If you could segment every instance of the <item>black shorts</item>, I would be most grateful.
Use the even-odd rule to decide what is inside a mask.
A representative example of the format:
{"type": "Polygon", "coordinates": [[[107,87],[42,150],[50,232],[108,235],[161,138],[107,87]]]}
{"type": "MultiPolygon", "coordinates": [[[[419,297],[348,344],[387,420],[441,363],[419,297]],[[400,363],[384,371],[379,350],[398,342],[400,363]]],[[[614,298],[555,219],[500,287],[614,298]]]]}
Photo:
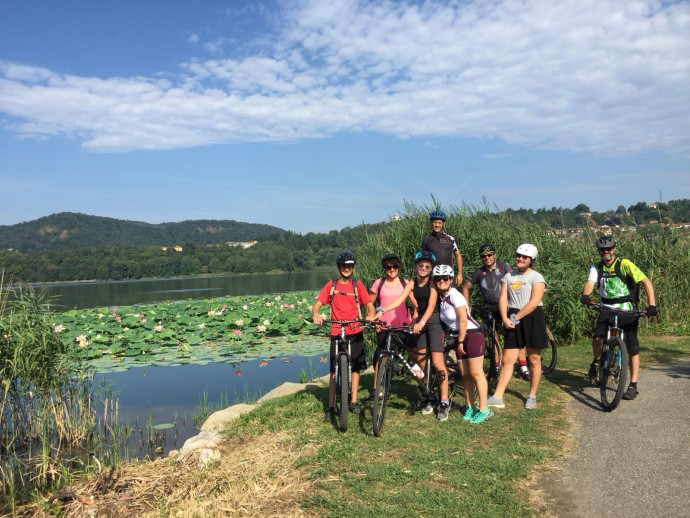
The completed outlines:
{"type": "MultiPolygon", "coordinates": [[[[367,367],[364,348],[363,333],[353,334],[346,337],[350,342],[350,351],[352,370],[354,372],[359,372],[366,369],[367,367]]],[[[335,373],[335,346],[336,340],[339,340],[339,336],[332,336],[330,346],[330,372],[335,373]]],[[[346,346],[346,343],[342,343],[340,347],[346,346]]]]}
{"type": "Polygon", "coordinates": [[[419,351],[429,348],[433,352],[444,352],[444,336],[439,314],[435,312],[431,316],[419,335],[411,335],[409,342],[409,348],[419,351]]]}
{"type": "MultiPolygon", "coordinates": [[[[520,349],[526,347],[537,349],[546,349],[549,343],[546,331],[545,316],[543,309],[540,305],[531,313],[522,318],[517,326],[513,329],[506,328],[504,335],[504,349],[520,349]]],[[[509,315],[517,313],[517,309],[509,309],[508,313],[509,315]]]]}
{"type": "MultiPolygon", "coordinates": [[[[638,326],[638,317],[630,316],[625,315],[618,318],[618,324],[624,333],[624,341],[629,355],[635,355],[639,354],[639,341],[637,336],[638,326]]],[[[614,318],[614,313],[604,310],[600,312],[595,328],[594,337],[605,339],[608,326],[613,324],[614,318]]]]}

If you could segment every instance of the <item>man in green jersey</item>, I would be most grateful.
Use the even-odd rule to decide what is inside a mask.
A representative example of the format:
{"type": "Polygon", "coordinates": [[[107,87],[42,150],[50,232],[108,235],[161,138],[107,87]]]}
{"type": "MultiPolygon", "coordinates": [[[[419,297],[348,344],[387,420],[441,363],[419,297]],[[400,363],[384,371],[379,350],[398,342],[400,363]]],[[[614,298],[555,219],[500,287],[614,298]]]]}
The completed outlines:
{"type": "MultiPolygon", "coordinates": [[[[653,286],[651,282],[638,267],[628,260],[617,258],[615,254],[617,242],[613,236],[603,236],[595,241],[602,261],[590,266],[589,274],[583,289],[582,303],[588,305],[592,303],[590,296],[596,284],[604,306],[625,310],[637,309],[637,285],[642,284],[647,295],[648,307],[645,311],[650,317],[658,314],[653,286]]],[[[632,400],[638,395],[637,386],[639,370],[639,342],[637,337],[638,317],[619,317],[619,324],[624,333],[624,340],[629,354],[630,374],[630,385],[622,399],[632,400]]],[[[612,313],[602,311],[597,322],[592,344],[594,359],[589,370],[589,376],[596,379],[597,365],[603,346],[607,325],[612,319],[612,313]]]]}

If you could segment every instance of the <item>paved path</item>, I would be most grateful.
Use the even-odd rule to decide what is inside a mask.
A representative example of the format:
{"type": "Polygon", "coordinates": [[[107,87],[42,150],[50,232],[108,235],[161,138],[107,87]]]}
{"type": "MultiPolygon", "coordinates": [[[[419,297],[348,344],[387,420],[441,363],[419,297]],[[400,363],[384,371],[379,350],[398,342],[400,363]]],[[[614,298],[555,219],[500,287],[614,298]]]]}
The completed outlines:
{"type": "Polygon", "coordinates": [[[571,404],[577,424],[574,433],[578,445],[561,472],[539,483],[554,515],[565,518],[604,516],[645,517],[659,516],[690,517],[690,358],[662,366],[643,370],[640,376],[640,393],[635,401],[622,401],[619,407],[609,414],[600,408],[598,390],[592,386],[572,390],[573,400],[571,404]]]}

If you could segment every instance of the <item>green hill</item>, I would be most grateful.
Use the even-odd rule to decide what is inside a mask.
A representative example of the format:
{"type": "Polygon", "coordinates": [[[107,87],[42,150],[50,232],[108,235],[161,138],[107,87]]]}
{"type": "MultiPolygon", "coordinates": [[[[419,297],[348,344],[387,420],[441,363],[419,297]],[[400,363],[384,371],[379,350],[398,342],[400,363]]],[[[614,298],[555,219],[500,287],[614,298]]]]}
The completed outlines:
{"type": "Polygon", "coordinates": [[[69,212],[62,212],[34,220],[13,225],[0,226],[0,249],[13,249],[26,253],[56,250],[87,248],[98,246],[128,246],[135,245],[172,246],[186,242],[201,244],[213,244],[231,241],[248,241],[284,231],[276,226],[239,222],[232,220],[190,220],[174,223],[153,224],[142,222],[116,219],[69,212]]]}

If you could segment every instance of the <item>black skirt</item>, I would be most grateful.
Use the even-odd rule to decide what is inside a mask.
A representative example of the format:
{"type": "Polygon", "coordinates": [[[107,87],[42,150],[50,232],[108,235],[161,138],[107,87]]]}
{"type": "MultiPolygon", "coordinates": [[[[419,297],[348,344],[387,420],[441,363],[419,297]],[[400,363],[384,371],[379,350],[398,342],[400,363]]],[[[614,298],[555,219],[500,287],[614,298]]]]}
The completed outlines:
{"type": "MultiPolygon", "coordinates": [[[[546,331],[545,315],[542,307],[538,306],[533,312],[521,319],[519,324],[513,329],[505,328],[504,347],[510,349],[528,347],[538,349],[545,349],[548,345],[548,339],[546,331]]],[[[509,309],[509,315],[515,313],[520,310],[513,309],[509,309]]]]}

